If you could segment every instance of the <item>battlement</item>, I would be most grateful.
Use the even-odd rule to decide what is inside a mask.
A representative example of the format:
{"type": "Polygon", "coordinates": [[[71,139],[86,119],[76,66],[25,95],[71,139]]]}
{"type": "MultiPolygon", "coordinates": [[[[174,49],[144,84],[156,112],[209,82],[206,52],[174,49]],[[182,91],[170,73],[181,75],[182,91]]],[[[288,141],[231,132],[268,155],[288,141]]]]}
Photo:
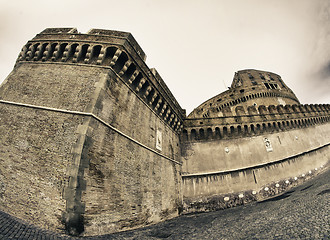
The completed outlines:
{"type": "Polygon", "coordinates": [[[131,33],[120,31],[109,30],[101,29],[91,29],[85,34],[78,32],[76,28],[47,28],[40,33],[36,35],[36,37],[32,39],[32,41],[37,40],[51,40],[64,39],[69,38],[69,40],[78,40],[93,42],[103,42],[123,44],[123,43],[127,42],[126,47],[132,47],[136,53],[140,56],[143,61],[146,61],[147,56],[137,42],[131,33]]]}
{"type": "Polygon", "coordinates": [[[149,69],[145,63],[146,56],[131,34],[124,32],[96,29],[92,29],[86,34],[79,34],[75,28],[48,28],[39,34],[24,46],[17,60],[17,64],[66,64],[78,66],[90,66],[94,67],[107,68],[113,71],[117,76],[121,80],[147,105],[162,119],[176,131],[181,132],[183,120],[186,111],[182,109],[163,80],[155,69],[149,69]]]}
{"type": "Polygon", "coordinates": [[[0,172],[0,180],[5,173],[5,184],[11,191],[5,193],[6,199],[0,197],[0,208],[31,222],[54,230],[65,229],[67,233],[92,235],[100,232],[109,233],[157,222],[176,216],[181,203],[180,185],[181,181],[180,171],[181,167],[179,136],[183,127],[185,112],[180,106],[155,68],[150,69],[145,62],[146,56],[130,33],[109,30],[93,29],[84,34],[79,33],[76,28],[49,28],[38,34],[24,46],[18,57],[15,67],[0,88],[0,110],[1,116],[0,131],[5,130],[0,137],[0,142],[7,152],[0,152],[0,166],[16,165],[6,173],[0,172]],[[48,197],[45,201],[37,194],[32,196],[22,184],[31,180],[29,187],[31,191],[41,193],[48,197]],[[11,177],[21,171],[19,181],[12,181],[11,177]],[[23,209],[33,208],[34,215],[23,209]],[[24,148],[15,148],[22,143],[24,148]],[[22,195],[16,193],[23,189],[22,195]]]}
{"type": "Polygon", "coordinates": [[[182,134],[182,139],[184,142],[205,141],[209,141],[221,139],[236,138],[263,134],[267,132],[270,133],[278,131],[286,131],[292,129],[301,128],[324,123],[330,121],[330,104],[308,104],[304,105],[275,105],[266,106],[262,105],[257,108],[254,106],[247,107],[247,109],[242,106],[236,106],[233,111],[230,107],[224,107],[221,111],[223,117],[209,118],[196,118],[192,119],[188,118],[184,120],[184,128],[182,134]]]}

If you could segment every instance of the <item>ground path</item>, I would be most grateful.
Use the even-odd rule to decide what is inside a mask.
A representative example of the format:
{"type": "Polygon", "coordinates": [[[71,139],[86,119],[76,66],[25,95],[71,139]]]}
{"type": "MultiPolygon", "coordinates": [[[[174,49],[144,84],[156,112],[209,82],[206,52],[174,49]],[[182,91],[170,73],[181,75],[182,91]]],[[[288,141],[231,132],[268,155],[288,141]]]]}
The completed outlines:
{"type": "Polygon", "coordinates": [[[322,174],[317,176],[313,179],[279,197],[261,202],[215,212],[207,213],[185,215],[156,225],[136,230],[101,236],[85,238],[75,238],[64,235],[60,235],[49,231],[42,230],[10,216],[0,211],[0,239],[65,239],[69,240],[82,239],[90,240],[113,239],[129,239],[133,240],[144,239],[187,239],[191,240],[210,239],[282,239],[330,239],[330,169],[322,174]]]}

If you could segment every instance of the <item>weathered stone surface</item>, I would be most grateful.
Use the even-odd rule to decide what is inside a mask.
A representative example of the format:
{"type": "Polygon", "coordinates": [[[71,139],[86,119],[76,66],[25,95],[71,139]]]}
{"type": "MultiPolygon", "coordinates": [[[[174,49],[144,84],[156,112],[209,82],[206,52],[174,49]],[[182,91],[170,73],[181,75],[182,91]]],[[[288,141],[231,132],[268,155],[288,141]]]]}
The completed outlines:
{"type": "Polygon", "coordinates": [[[263,202],[256,202],[238,207],[207,213],[198,213],[186,215],[144,228],[112,234],[90,237],[73,238],[73,237],[60,235],[56,233],[43,230],[32,225],[17,219],[0,211],[0,238],[9,239],[11,235],[15,239],[88,239],[92,240],[103,239],[182,239],[226,239],[230,240],[243,239],[328,239],[330,230],[328,220],[329,205],[330,172],[327,171],[322,174],[314,178],[276,198],[271,198],[263,202]]]}
{"type": "Polygon", "coordinates": [[[38,35],[23,48],[13,71],[0,87],[0,130],[1,134],[0,142],[3,147],[0,153],[1,168],[0,209],[45,228],[56,230],[64,230],[73,235],[81,234],[90,235],[123,230],[158,222],[178,215],[178,209],[182,209],[181,172],[179,137],[184,111],[178,104],[156,71],[148,69],[144,63],[145,55],[129,33],[93,29],[86,35],[79,34],[73,29],[47,29],[38,35]],[[154,106],[160,100],[166,114],[162,115],[154,106]],[[91,43],[86,44],[86,39],[90,39],[91,43]]]}
{"type": "MultiPolygon", "coordinates": [[[[322,171],[328,166],[330,105],[301,105],[294,94],[277,74],[255,70],[243,70],[235,74],[231,89],[212,98],[198,107],[187,117],[156,69],[149,69],[145,62],[146,55],[130,33],[98,29],[92,29],[86,34],[81,34],[74,28],[48,28],[24,45],[14,69],[0,87],[0,210],[43,228],[63,233],[88,236],[105,234],[149,225],[177,216],[182,212],[209,211],[230,207],[274,196],[301,182],[302,175],[311,176],[323,165],[322,171]]],[[[167,237],[162,231],[151,236],[167,237]]]]}
{"type": "Polygon", "coordinates": [[[78,116],[75,116],[47,111],[1,104],[0,107],[0,143],[1,147],[0,154],[0,161],[1,189],[0,208],[13,215],[32,222],[45,228],[55,229],[61,226],[61,215],[65,208],[65,202],[62,195],[63,188],[68,180],[66,174],[66,170],[72,159],[71,150],[72,144],[76,141],[77,137],[74,133],[76,127],[82,119],[78,116]]]}

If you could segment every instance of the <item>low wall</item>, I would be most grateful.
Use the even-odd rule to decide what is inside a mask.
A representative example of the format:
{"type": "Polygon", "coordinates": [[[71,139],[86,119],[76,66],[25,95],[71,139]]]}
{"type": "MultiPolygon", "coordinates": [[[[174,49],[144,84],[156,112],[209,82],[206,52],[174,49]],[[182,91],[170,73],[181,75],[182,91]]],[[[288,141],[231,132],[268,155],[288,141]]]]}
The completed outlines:
{"type": "Polygon", "coordinates": [[[270,183],[281,180],[298,176],[316,168],[320,168],[320,166],[326,166],[330,150],[329,143],[328,145],[280,161],[259,166],[238,170],[219,172],[220,173],[193,175],[183,175],[184,196],[185,198],[206,196],[210,196],[218,194],[231,193],[249,190],[257,190],[270,183]]]}

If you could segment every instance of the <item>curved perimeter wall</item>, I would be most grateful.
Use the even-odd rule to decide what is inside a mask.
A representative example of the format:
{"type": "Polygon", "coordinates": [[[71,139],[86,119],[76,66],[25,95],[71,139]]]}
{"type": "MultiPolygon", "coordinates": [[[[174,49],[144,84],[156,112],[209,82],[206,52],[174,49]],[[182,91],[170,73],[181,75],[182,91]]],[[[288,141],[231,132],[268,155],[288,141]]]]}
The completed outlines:
{"type": "Polygon", "coordinates": [[[329,141],[330,131],[330,122],[299,129],[295,129],[273,133],[266,133],[256,136],[208,141],[203,141],[187,142],[183,148],[183,196],[186,202],[190,202],[207,197],[232,193],[237,193],[252,190],[258,191],[262,186],[285,179],[295,177],[305,173],[315,168],[319,168],[326,165],[329,159],[330,153],[329,141]]]}

